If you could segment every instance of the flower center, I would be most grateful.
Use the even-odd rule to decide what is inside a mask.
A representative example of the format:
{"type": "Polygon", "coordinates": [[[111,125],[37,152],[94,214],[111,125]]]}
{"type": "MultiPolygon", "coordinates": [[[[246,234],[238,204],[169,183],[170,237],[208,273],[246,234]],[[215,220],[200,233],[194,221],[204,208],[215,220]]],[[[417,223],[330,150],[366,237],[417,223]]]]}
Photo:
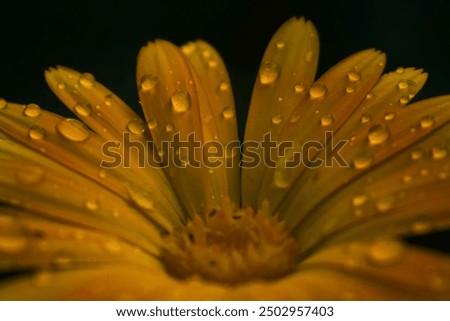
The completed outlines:
{"type": "Polygon", "coordinates": [[[250,208],[234,210],[230,209],[219,209],[210,211],[204,218],[196,216],[185,226],[164,240],[165,246],[162,252],[162,259],[169,274],[178,278],[185,278],[196,275],[206,280],[230,284],[234,284],[256,279],[273,279],[285,275],[293,270],[297,259],[296,243],[286,230],[281,222],[268,213],[267,203],[263,208],[257,211],[250,208]]]}

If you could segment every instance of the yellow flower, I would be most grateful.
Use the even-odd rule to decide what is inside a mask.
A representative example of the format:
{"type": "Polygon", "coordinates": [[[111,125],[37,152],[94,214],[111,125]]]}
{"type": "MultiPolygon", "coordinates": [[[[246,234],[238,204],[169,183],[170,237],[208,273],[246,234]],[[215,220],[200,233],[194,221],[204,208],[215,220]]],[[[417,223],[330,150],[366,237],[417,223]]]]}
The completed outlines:
{"type": "Polygon", "coordinates": [[[216,50],[202,40],[179,47],[159,39],[143,48],[138,56],[137,83],[145,121],[88,73],[82,74],[64,67],[51,68],[45,75],[51,90],[82,120],[66,119],[31,104],[24,106],[0,100],[0,201],[0,266],[3,276],[0,286],[0,299],[235,300],[450,299],[450,259],[446,255],[404,244],[401,237],[448,229],[450,221],[449,145],[450,141],[450,96],[444,96],[408,104],[428,77],[420,69],[404,68],[382,75],[386,55],[373,49],[356,53],[336,65],[315,81],[320,41],[312,22],[291,18],[276,32],[265,51],[253,93],[243,144],[239,144],[233,98],[226,69],[216,50]]]}

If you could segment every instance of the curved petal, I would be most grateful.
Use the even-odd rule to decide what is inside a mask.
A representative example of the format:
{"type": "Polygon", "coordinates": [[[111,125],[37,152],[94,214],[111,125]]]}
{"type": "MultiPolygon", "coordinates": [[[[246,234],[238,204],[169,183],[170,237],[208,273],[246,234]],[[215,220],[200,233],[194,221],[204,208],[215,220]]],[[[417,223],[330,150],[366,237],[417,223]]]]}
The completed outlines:
{"type": "Polygon", "coordinates": [[[190,217],[194,214],[204,215],[206,211],[222,206],[225,199],[236,206],[239,204],[238,174],[239,170],[239,143],[234,140],[237,136],[233,102],[225,68],[220,58],[213,48],[203,42],[191,43],[181,49],[166,41],[158,40],[149,44],[140,51],[138,59],[137,76],[140,99],[153,136],[158,147],[171,183],[190,217]],[[196,187],[192,186],[195,181],[196,187]]]}

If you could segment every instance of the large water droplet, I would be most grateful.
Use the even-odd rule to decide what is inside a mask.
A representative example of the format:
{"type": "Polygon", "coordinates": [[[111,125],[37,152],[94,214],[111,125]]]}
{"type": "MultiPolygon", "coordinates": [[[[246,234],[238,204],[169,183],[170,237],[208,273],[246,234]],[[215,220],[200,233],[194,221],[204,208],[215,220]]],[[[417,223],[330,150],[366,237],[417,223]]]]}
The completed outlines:
{"type": "Polygon", "coordinates": [[[0,98],[0,110],[4,109],[4,107],[5,109],[7,105],[7,101],[5,100],[6,99],[0,98]]]}
{"type": "Polygon", "coordinates": [[[361,76],[359,72],[355,71],[352,71],[348,72],[347,76],[349,80],[349,81],[354,82],[356,82],[360,80],[361,78],[361,76]]]}
{"type": "Polygon", "coordinates": [[[87,140],[90,136],[88,129],[79,121],[75,119],[64,119],[57,123],[56,126],[57,131],[65,138],[71,141],[76,142],[82,142],[87,140]]]}
{"type": "Polygon", "coordinates": [[[321,117],[321,125],[325,127],[328,126],[332,125],[334,121],[334,117],[330,114],[328,114],[326,115],[321,117]]]}
{"type": "Polygon", "coordinates": [[[272,83],[279,77],[280,73],[280,67],[276,62],[266,61],[264,62],[263,62],[259,70],[259,76],[261,84],[268,84],[272,83]]]}
{"type": "Polygon", "coordinates": [[[375,145],[380,144],[384,142],[389,138],[390,134],[390,132],[388,126],[384,124],[378,124],[373,126],[369,129],[369,131],[368,138],[371,145],[375,145]]]}
{"type": "Polygon", "coordinates": [[[15,176],[18,182],[19,182],[25,185],[35,185],[39,183],[43,180],[44,176],[44,172],[42,168],[34,166],[28,166],[30,167],[25,167],[16,172],[15,176]]]}
{"type": "Polygon", "coordinates": [[[272,123],[275,125],[279,125],[282,121],[283,120],[281,115],[279,114],[277,114],[273,116],[272,119],[272,123]]]}
{"type": "Polygon", "coordinates": [[[170,99],[171,99],[171,103],[173,111],[177,113],[180,113],[185,112],[189,110],[191,106],[191,99],[190,95],[186,90],[182,89],[177,89],[172,95],[170,99]]]}
{"type": "Polygon", "coordinates": [[[355,156],[355,157],[353,161],[354,167],[357,169],[364,169],[369,167],[373,162],[374,161],[373,156],[371,153],[367,152],[362,152],[355,156]]]}
{"type": "Polygon", "coordinates": [[[78,81],[79,81],[80,85],[88,89],[93,87],[95,80],[94,76],[92,74],[88,73],[85,73],[81,75],[78,81]]]}
{"type": "Polygon", "coordinates": [[[158,78],[154,75],[144,75],[141,79],[140,87],[142,91],[149,91],[153,89],[154,89],[158,82],[158,78]]]}
{"type": "Polygon", "coordinates": [[[127,129],[132,133],[137,135],[141,135],[145,132],[146,126],[144,121],[140,118],[136,117],[136,118],[131,119],[127,125],[127,129]]]}
{"type": "Polygon", "coordinates": [[[74,110],[78,115],[83,116],[85,117],[90,115],[92,111],[91,105],[89,103],[82,101],[77,103],[76,103],[74,107],[74,110]]]}
{"type": "Polygon", "coordinates": [[[226,106],[222,111],[222,117],[225,119],[231,119],[233,118],[235,114],[234,112],[234,108],[230,106],[226,106]]]}
{"type": "Polygon", "coordinates": [[[35,126],[31,127],[28,133],[28,135],[31,139],[35,140],[39,140],[45,137],[46,133],[45,129],[42,128],[38,126],[35,126]]]}
{"type": "Polygon", "coordinates": [[[39,116],[41,113],[41,108],[36,104],[33,103],[26,106],[23,112],[26,116],[34,118],[35,117],[39,116]]]}
{"type": "Polygon", "coordinates": [[[431,116],[427,115],[429,116],[425,116],[421,119],[420,124],[421,128],[425,129],[428,128],[432,127],[434,124],[435,123],[434,118],[435,117],[431,116]]]}
{"type": "Polygon", "coordinates": [[[388,239],[381,239],[383,240],[378,240],[372,243],[368,250],[368,258],[370,262],[378,266],[387,266],[395,264],[400,262],[403,258],[405,253],[405,249],[403,245],[399,241],[388,239]]]}
{"type": "Polygon", "coordinates": [[[327,92],[327,88],[325,84],[321,82],[317,82],[310,86],[309,93],[311,98],[316,99],[321,98],[325,96],[327,92]]]}

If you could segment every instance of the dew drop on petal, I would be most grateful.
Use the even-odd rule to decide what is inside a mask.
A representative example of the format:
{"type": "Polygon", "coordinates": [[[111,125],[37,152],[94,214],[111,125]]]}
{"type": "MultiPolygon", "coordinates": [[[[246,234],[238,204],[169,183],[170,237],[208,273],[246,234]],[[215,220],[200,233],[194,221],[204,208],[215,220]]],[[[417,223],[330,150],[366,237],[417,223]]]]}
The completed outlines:
{"type": "Polygon", "coordinates": [[[95,80],[94,76],[92,74],[88,73],[85,73],[81,75],[78,81],[81,86],[88,89],[93,87],[95,80]]]}
{"type": "Polygon", "coordinates": [[[429,116],[425,116],[421,119],[420,124],[421,128],[425,129],[428,128],[432,127],[434,124],[435,123],[434,118],[435,117],[431,116],[427,115],[429,116]]]}
{"type": "Polygon", "coordinates": [[[29,138],[33,139],[34,140],[39,140],[45,137],[46,133],[45,129],[42,128],[38,126],[35,126],[31,127],[28,133],[29,138]]]}
{"type": "Polygon", "coordinates": [[[299,82],[295,84],[293,88],[294,88],[294,92],[297,94],[299,94],[305,91],[306,87],[302,82],[299,82]]]}
{"type": "Polygon", "coordinates": [[[399,99],[399,103],[404,105],[408,103],[409,102],[409,98],[407,96],[403,96],[399,99]]]}
{"type": "Polygon", "coordinates": [[[44,172],[42,168],[34,166],[28,166],[30,167],[26,167],[22,168],[15,173],[16,180],[21,183],[25,185],[35,185],[39,183],[43,180],[44,176],[44,172]]]}
{"type": "Polygon", "coordinates": [[[58,269],[68,269],[73,263],[73,259],[69,256],[66,254],[60,254],[56,256],[55,256],[51,263],[52,263],[53,266],[58,269]]]}
{"type": "Polygon", "coordinates": [[[373,99],[374,98],[374,94],[372,92],[369,92],[368,94],[367,92],[366,99],[373,99]]]}
{"type": "Polygon", "coordinates": [[[259,70],[259,76],[261,84],[267,85],[273,83],[279,77],[280,73],[281,70],[280,65],[275,62],[268,61],[264,61],[266,62],[263,62],[259,70]]]}
{"type": "Polygon", "coordinates": [[[183,89],[177,89],[172,95],[170,99],[171,101],[172,108],[175,113],[180,113],[188,111],[191,107],[191,98],[189,92],[183,89]]]}
{"type": "Polygon", "coordinates": [[[370,152],[362,152],[355,156],[355,157],[353,161],[354,167],[357,169],[365,169],[369,167],[373,162],[374,161],[373,156],[370,152]]]}
{"type": "Polygon", "coordinates": [[[398,89],[403,90],[407,89],[409,86],[409,85],[408,81],[404,80],[400,80],[397,85],[398,87],[398,89]]]}
{"type": "Polygon", "coordinates": [[[367,123],[371,121],[371,115],[367,114],[363,114],[361,117],[361,123],[367,123]]]}
{"type": "Polygon", "coordinates": [[[277,114],[273,116],[272,119],[272,123],[275,125],[279,125],[282,121],[282,116],[279,114],[277,114]]]}
{"type": "Polygon", "coordinates": [[[75,119],[64,119],[56,124],[56,130],[65,138],[71,141],[76,142],[82,142],[87,140],[90,136],[88,129],[79,121],[75,119]]]}
{"type": "Polygon", "coordinates": [[[412,151],[410,156],[412,160],[418,160],[422,158],[423,156],[423,150],[419,149],[417,149],[412,151]]]}
{"type": "Polygon", "coordinates": [[[376,241],[372,243],[368,249],[368,258],[370,262],[378,266],[387,266],[399,263],[403,258],[405,254],[405,249],[403,245],[399,241],[388,239],[382,239],[376,241]]]}
{"type": "Polygon", "coordinates": [[[359,72],[355,71],[351,71],[347,74],[348,79],[352,82],[356,82],[360,80],[361,78],[361,76],[359,72]]]}
{"type": "Polygon", "coordinates": [[[86,200],[84,204],[85,208],[90,211],[96,211],[99,207],[98,201],[96,200],[86,200]]]}
{"type": "Polygon", "coordinates": [[[405,183],[410,183],[412,181],[413,177],[410,175],[404,175],[402,178],[402,182],[405,183]]]}
{"type": "Polygon", "coordinates": [[[235,114],[234,112],[234,108],[230,106],[226,106],[222,111],[222,117],[225,119],[231,119],[233,118],[235,114]]]}
{"type": "Polygon", "coordinates": [[[291,184],[290,175],[288,171],[284,168],[278,168],[274,170],[273,183],[276,187],[283,189],[288,188],[291,184]]]}
{"type": "Polygon", "coordinates": [[[121,244],[118,241],[114,240],[108,240],[103,243],[103,246],[108,253],[112,254],[116,254],[121,252],[122,248],[121,244]]]}
{"type": "Polygon", "coordinates": [[[347,94],[348,93],[353,93],[355,90],[356,89],[352,86],[347,86],[345,90],[347,94]]]}
{"type": "Polygon", "coordinates": [[[147,211],[150,211],[154,209],[154,204],[152,199],[151,198],[149,193],[138,189],[136,189],[130,186],[128,186],[127,190],[130,198],[138,207],[147,211]]]}
{"type": "Polygon", "coordinates": [[[283,49],[285,47],[286,43],[285,41],[278,41],[276,44],[277,49],[283,49]]]}
{"type": "Polygon", "coordinates": [[[156,87],[158,80],[156,76],[154,75],[144,75],[141,79],[140,85],[140,89],[143,91],[150,91],[156,87]]]}
{"type": "Polygon", "coordinates": [[[291,124],[297,123],[300,119],[300,115],[299,115],[295,113],[293,114],[292,114],[289,120],[291,124]]]}
{"type": "Polygon", "coordinates": [[[60,82],[57,84],[57,88],[63,90],[66,88],[66,84],[64,82],[60,82]]]}
{"type": "Polygon", "coordinates": [[[403,67],[399,67],[396,69],[396,73],[398,74],[402,74],[404,72],[404,68],[403,67]]]}
{"type": "Polygon", "coordinates": [[[378,200],[376,204],[376,208],[377,212],[382,213],[384,213],[392,209],[394,204],[394,199],[392,196],[388,196],[378,200]]]}
{"type": "Polygon", "coordinates": [[[107,106],[111,106],[112,104],[112,98],[113,100],[112,96],[114,95],[111,94],[109,94],[105,96],[104,104],[107,106]]]}
{"type": "Polygon", "coordinates": [[[171,123],[169,123],[165,125],[165,131],[168,133],[172,132],[174,129],[174,125],[171,123]]]}
{"type": "Polygon", "coordinates": [[[357,207],[360,206],[364,205],[367,201],[368,200],[368,196],[365,194],[361,194],[354,197],[353,196],[352,202],[353,206],[357,207]]]}
{"type": "Polygon", "coordinates": [[[432,228],[432,220],[428,215],[423,215],[416,218],[411,227],[412,231],[417,234],[423,234],[429,232],[432,228]]]}
{"type": "Polygon", "coordinates": [[[224,81],[222,81],[219,85],[219,91],[224,92],[228,90],[229,90],[230,86],[228,82],[224,81]]]}
{"type": "Polygon", "coordinates": [[[11,234],[13,235],[4,234],[0,234],[0,253],[12,254],[16,254],[21,253],[27,249],[28,245],[28,238],[23,235],[11,234]]]}
{"type": "Polygon", "coordinates": [[[7,105],[7,101],[5,100],[6,99],[0,98],[0,110],[4,109],[4,107],[5,109],[7,105]]]}
{"type": "Polygon", "coordinates": [[[368,137],[370,145],[375,145],[380,144],[384,142],[389,138],[390,134],[390,132],[388,126],[384,124],[378,124],[373,126],[369,129],[369,132],[368,137]]]}
{"type": "Polygon", "coordinates": [[[386,121],[390,121],[394,119],[396,117],[396,113],[394,112],[387,112],[386,114],[385,112],[384,118],[386,121]]]}
{"type": "Polygon", "coordinates": [[[92,111],[91,105],[89,103],[85,102],[79,102],[75,104],[74,109],[77,115],[84,116],[86,116],[85,117],[90,115],[92,111]]]}
{"type": "Polygon", "coordinates": [[[447,148],[444,146],[436,146],[432,148],[432,155],[433,159],[437,160],[445,158],[447,155],[447,148]]]}
{"type": "Polygon", "coordinates": [[[308,62],[312,62],[314,56],[314,52],[310,50],[311,51],[306,52],[305,55],[305,61],[308,62]]]}
{"type": "Polygon", "coordinates": [[[321,125],[324,127],[332,125],[334,121],[334,117],[330,114],[326,115],[322,117],[321,118],[321,125]]]}
{"type": "Polygon", "coordinates": [[[41,113],[41,108],[36,104],[33,103],[26,106],[25,107],[23,112],[27,117],[31,117],[33,118],[39,116],[41,113]]]}
{"type": "Polygon", "coordinates": [[[317,82],[310,86],[309,93],[311,98],[316,99],[321,98],[325,96],[327,92],[327,88],[325,84],[321,82],[317,82]]]}
{"type": "Polygon", "coordinates": [[[140,118],[136,117],[136,118],[131,119],[127,125],[127,129],[132,133],[138,135],[142,135],[145,131],[146,127],[144,121],[140,118]]]}
{"type": "Polygon", "coordinates": [[[102,169],[102,171],[101,169],[98,173],[98,176],[101,178],[105,178],[107,175],[106,171],[102,169]]]}
{"type": "Polygon", "coordinates": [[[152,118],[151,117],[148,121],[148,123],[147,123],[150,130],[155,129],[158,125],[158,123],[156,119],[152,118]]]}

